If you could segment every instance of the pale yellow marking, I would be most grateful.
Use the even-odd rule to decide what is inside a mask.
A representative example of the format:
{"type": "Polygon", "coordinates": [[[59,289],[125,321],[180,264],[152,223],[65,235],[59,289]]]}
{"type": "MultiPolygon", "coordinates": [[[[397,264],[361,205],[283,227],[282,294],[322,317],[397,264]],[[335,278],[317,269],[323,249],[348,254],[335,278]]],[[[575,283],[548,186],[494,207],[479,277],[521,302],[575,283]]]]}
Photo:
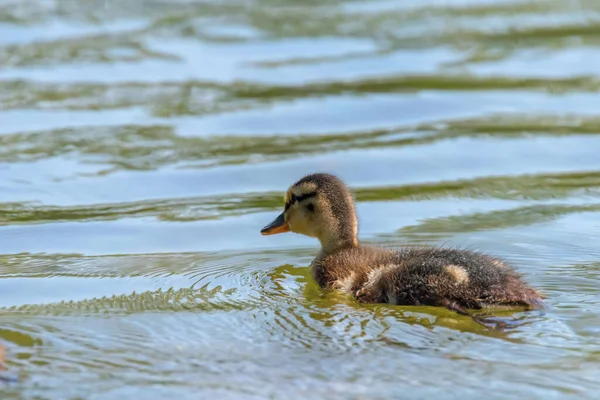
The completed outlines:
{"type": "Polygon", "coordinates": [[[298,194],[301,194],[313,192],[317,190],[317,184],[313,182],[306,182],[300,185],[299,184],[300,193],[296,193],[298,194]]]}
{"type": "Polygon", "coordinates": [[[469,277],[468,273],[463,267],[456,265],[448,265],[444,267],[444,271],[454,279],[456,283],[460,284],[464,284],[468,283],[469,279],[469,277]]]}
{"type": "Polygon", "coordinates": [[[343,292],[349,294],[352,292],[352,287],[354,283],[355,273],[353,272],[347,277],[341,280],[338,280],[334,282],[334,288],[343,292]]]}
{"type": "Polygon", "coordinates": [[[364,286],[368,288],[372,288],[374,286],[379,283],[384,276],[384,274],[396,268],[397,266],[393,264],[388,265],[384,265],[373,270],[368,273],[367,277],[367,281],[364,286]]]}

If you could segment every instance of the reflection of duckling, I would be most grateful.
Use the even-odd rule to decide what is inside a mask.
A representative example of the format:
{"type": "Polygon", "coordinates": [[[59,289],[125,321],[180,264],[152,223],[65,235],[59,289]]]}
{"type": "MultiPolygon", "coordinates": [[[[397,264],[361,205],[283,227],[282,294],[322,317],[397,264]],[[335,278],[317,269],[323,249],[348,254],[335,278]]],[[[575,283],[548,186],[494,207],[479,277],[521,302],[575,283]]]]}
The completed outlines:
{"type": "Polygon", "coordinates": [[[346,186],[337,177],[327,174],[311,174],[301,179],[289,188],[285,197],[285,210],[260,232],[264,235],[276,234],[290,231],[318,238],[321,243],[321,250],[311,265],[313,275],[319,286],[341,290],[356,297],[362,303],[387,303],[399,305],[421,305],[444,306],[461,314],[468,314],[467,309],[480,309],[485,306],[499,305],[537,308],[542,305],[542,298],[535,290],[523,282],[518,274],[502,261],[473,251],[447,248],[428,247],[408,248],[393,250],[360,245],[358,241],[358,225],[352,197],[346,186]]]}

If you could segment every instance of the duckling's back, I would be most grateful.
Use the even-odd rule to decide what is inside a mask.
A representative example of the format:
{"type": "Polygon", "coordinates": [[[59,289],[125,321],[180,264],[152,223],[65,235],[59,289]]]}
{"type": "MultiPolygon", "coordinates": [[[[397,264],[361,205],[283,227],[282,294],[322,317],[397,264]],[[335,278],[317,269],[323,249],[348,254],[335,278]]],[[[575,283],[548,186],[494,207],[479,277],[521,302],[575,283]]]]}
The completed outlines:
{"type": "Polygon", "coordinates": [[[458,249],[430,247],[407,248],[399,250],[390,250],[365,246],[341,249],[336,253],[317,258],[313,263],[313,273],[320,286],[340,289],[356,296],[360,302],[377,303],[388,303],[400,305],[440,305],[459,311],[464,308],[479,308],[490,305],[517,305],[535,308],[541,305],[542,298],[533,288],[529,287],[513,269],[501,260],[473,251],[458,249]]]}

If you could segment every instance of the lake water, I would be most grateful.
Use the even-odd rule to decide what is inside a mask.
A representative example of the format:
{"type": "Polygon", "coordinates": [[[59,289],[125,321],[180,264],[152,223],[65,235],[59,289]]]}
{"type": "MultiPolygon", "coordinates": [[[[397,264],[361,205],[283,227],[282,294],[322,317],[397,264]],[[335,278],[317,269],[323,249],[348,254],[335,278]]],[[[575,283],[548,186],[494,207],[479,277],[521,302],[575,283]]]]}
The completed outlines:
{"type": "Polygon", "coordinates": [[[180,399],[368,399],[408,398],[415,399],[596,399],[600,388],[600,2],[593,0],[245,1],[185,1],[5,0],[0,3],[0,342],[6,347],[7,376],[20,377],[20,382],[1,385],[2,399],[158,399],[165,395],[180,399]],[[506,259],[549,298],[546,313],[510,313],[519,323],[504,332],[489,331],[466,318],[440,308],[360,305],[340,295],[319,290],[306,267],[319,249],[316,240],[291,234],[263,237],[258,231],[282,209],[282,196],[288,186],[308,172],[334,172],[347,182],[356,195],[362,240],[387,246],[420,243],[444,244],[481,250],[506,259]]]}

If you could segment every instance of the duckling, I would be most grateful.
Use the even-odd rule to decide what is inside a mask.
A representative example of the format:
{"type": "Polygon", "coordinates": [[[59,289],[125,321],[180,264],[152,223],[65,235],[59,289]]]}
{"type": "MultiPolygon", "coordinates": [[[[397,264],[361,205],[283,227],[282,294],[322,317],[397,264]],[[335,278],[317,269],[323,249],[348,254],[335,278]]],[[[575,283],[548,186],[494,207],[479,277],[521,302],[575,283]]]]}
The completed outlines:
{"type": "Polygon", "coordinates": [[[393,250],[360,244],[358,238],[358,224],[353,197],[344,183],[338,177],[324,173],[316,173],[305,176],[289,187],[284,199],[285,203],[283,212],[261,230],[262,235],[268,235],[291,232],[317,238],[321,245],[320,251],[311,264],[312,276],[321,287],[340,290],[355,297],[361,303],[387,303],[397,305],[419,305],[442,306],[463,315],[471,315],[468,310],[494,306],[521,306],[527,309],[541,308],[542,296],[522,280],[521,276],[502,260],[472,250],[427,246],[402,248],[393,250]]]}

